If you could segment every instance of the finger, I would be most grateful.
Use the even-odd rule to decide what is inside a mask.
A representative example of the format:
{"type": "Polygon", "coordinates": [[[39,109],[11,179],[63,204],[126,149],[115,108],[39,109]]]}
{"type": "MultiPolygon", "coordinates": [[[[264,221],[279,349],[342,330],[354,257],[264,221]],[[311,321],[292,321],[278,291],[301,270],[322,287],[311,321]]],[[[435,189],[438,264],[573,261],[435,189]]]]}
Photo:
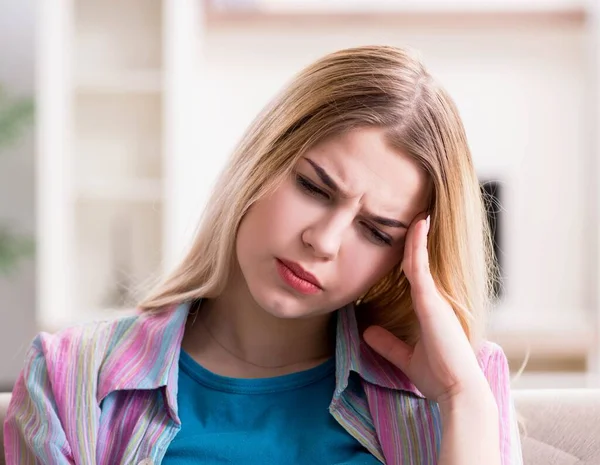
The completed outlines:
{"type": "Polygon", "coordinates": [[[426,218],[426,213],[421,213],[415,217],[409,227],[405,240],[403,260],[402,264],[402,268],[410,282],[410,278],[412,275],[412,266],[414,253],[415,233],[420,220],[426,218]]]}
{"type": "Polygon", "coordinates": [[[412,291],[415,296],[423,296],[436,291],[434,280],[430,270],[429,261],[429,254],[427,245],[429,225],[427,220],[422,220],[416,229],[413,252],[412,253],[412,279],[409,279],[412,291]]]}
{"type": "Polygon", "coordinates": [[[435,284],[429,266],[429,252],[427,248],[427,235],[429,227],[426,220],[419,220],[415,226],[412,239],[410,246],[411,250],[409,254],[410,262],[408,262],[408,267],[406,275],[410,283],[412,296],[424,295],[435,290],[435,284]]]}
{"type": "Polygon", "coordinates": [[[409,367],[413,349],[384,328],[377,326],[371,326],[365,330],[363,335],[365,342],[379,354],[406,373],[409,367]]]}
{"type": "Polygon", "coordinates": [[[404,273],[410,281],[409,275],[411,274],[411,267],[413,251],[413,246],[412,246],[414,234],[414,228],[412,224],[409,228],[405,239],[404,250],[402,265],[402,269],[404,273]]]}

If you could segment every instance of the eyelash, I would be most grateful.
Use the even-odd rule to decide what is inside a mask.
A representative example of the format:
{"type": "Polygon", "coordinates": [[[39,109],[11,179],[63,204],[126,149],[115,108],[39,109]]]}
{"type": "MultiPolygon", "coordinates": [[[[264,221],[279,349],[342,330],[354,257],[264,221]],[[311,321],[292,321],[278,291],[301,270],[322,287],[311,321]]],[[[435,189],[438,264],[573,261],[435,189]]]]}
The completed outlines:
{"type": "MultiPolygon", "coordinates": [[[[324,200],[330,200],[331,198],[329,194],[301,175],[296,175],[297,184],[309,195],[324,200]]],[[[381,245],[386,245],[390,246],[392,242],[390,239],[382,235],[379,231],[365,223],[361,223],[368,231],[371,239],[375,242],[381,245]]]]}

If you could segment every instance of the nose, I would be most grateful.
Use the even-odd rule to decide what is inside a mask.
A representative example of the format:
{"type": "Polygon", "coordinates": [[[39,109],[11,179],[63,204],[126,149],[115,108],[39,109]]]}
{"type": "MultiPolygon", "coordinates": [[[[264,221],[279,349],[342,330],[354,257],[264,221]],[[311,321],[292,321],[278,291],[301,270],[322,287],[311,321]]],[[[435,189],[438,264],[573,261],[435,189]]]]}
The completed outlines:
{"type": "Polygon", "coordinates": [[[302,233],[302,240],[305,246],[311,249],[316,257],[326,260],[332,260],[338,255],[342,245],[344,236],[352,225],[354,217],[353,213],[349,212],[340,212],[336,213],[332,213],[317,220],[310,224],[302,233]]]}

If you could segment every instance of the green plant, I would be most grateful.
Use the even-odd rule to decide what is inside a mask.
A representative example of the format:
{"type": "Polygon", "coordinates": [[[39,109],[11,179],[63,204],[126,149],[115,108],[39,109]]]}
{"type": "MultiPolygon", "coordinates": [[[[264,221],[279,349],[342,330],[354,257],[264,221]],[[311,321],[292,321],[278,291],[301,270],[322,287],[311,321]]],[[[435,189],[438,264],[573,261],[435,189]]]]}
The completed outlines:
{"type": "MultiPolygon", "coordinates": [[[[4,153],[9,146],[17,141],[26,129],[30,127],[34,112],[34,101],[30,98],[10,98],[0,86],[0,155],[4,153]]],[[[9,225],[0,223],[0,275],[9,275],[15,270],[16,266],[21,260],[32,256],[35,252],[35,241],[30,237],[18,234],[9,225]]]]}

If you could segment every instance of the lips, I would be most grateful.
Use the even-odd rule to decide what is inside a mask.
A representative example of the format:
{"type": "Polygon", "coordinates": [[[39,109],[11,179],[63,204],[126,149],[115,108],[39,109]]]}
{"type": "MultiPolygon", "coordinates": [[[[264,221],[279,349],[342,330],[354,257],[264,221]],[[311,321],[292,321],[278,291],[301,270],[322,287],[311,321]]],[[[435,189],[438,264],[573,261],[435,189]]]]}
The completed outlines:
{"type": "Polygon", "coordinates": [[[292,271],[295,275],[321,289],[322,288],[321,284],[315,276],[309,272],[305,270],[298,264],[294,262],[288,261],[283,259],[279,259],[280,263],[281,262],[292,271]]]}

